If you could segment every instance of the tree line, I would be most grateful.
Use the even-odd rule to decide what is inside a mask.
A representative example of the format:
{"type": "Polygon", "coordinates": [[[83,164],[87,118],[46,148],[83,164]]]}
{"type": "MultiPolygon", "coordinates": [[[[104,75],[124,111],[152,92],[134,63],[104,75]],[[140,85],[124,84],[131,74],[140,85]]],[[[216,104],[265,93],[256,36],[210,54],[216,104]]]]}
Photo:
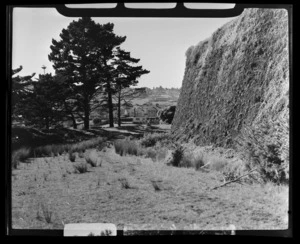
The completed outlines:
{"type": "Polygon", "coordinates": [[[110,23],[104,24],[95,23],[90,17],[84,17],[76,21],[71,22],[67,28],[62,30],[60,34],[60,40],[52,39],[51,51],[47,58],[53,63],[55,75],[49,74],[40,75],[36,80],[32,80],[34,75],[22,77],[15,75],[22,70],[22,66],[12,71],[12,117],[16,120],[21,120],[26,124],[41,127],[49,128],[62,122],[62,118],[67,118],[73,122],[73,127],[77,128],[76,118],[81,118],[84,122],[84,129],[89,129],[90,114],[92,109],[101,108],[109,113],[109,126],[114,127],[113,109],[117,108],[119,112],[123,102],[123,94],[126,89],[137,84],[140,77],[150,72],[137,64],[141,60],[132,57],[130,53],[121,48],[120,45],[125,42],[127,36],[118,36],[113,32],[114,24],[110,23]]]}

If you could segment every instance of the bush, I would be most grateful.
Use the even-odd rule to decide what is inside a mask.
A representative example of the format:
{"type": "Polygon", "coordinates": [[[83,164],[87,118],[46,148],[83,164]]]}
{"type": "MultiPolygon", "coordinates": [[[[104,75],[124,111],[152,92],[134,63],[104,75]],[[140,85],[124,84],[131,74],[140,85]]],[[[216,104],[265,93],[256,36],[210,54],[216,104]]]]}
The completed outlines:
{"type": "Polygon", "coordinates": [[[152,148],[148,148],[145,153],[146,155],[146,157],[150,158],[154,161],[156,161],[157,152],[153,149],[152,148]]]}
{"type": "Polygon", "coordinates": [[[97,125],[101,123],[101,119],[99,118],[94,118],[93,121],[94,124],[97,125]]]}
{"type": "Polygon", "coordinates": [[[237,141],[240,145],[246,154],[247,162],[246,166],[249,169],[257,167],[261,178],[264,182],[270,181],[276,183],[287,183],[289,179],[289,133],[288,122],[278,117],[278,121],[269,121],[260,123],[260,126],[249,127],[245,127],[237,141]]]}
{"type": "Polygon", "coordinates": [[[170,163],[171,165],[176,167],[180,167],[180,164],[184,154],[184,150],[182,146],[177,146],[173,152],[172,153],[172,157],[170,163]]]}
{"type": "Polygon", "coordinates": [[[73,144],[66,144],[50,145],[42,146],[38,147],[33,150],[33,155],[36,157],[55,156],[60,155],[66,152],[72,151],[73,152],[83,152],[87,149],[96,147],[97,148],[101,150],[103,149],[105,145],[104,140],[103,138],[99,137],[97,138],[96,138],[81,142],[73,144]]]}
{"type": "Polygon", "coordinates": [[[76,158],[76,154],[72,151],[69,151],[68,155],[69,153],[69,159],[71,162],[75,162],[76,158]]]}
{"type": "Polygon", "coordinates": [[[86,156],[85,157],[86,162],[92,166],[93,167],[97,167],[98,165],[98,156],[96,151],[94,150],[92,151],[86,156]]]}
{"type": "Polygon", "coordinates": [[[228,164],[228,161],[226,159],[214,156],[208,156],[208,157],[207,161],[209,162],[209,166],[208,167],[212,170],[221,172],[228,164]]]}
{"type": "Polygon", "coordinates": [[[127,154],[132,155],[136,155],[136,156],[140,155],[140,149],[137,143],[133,141],[127,139],[125,140],[117,140],[114,142],[115,152],[120,155],[123,156],[127,154]]]}
{"type": "Polygon", "coordinates": [[[87,172],[88,166],[87,168],[87,163],[83,162],[75,164],[72,166],[76,169],[74,170],[80,173],[84,173],[87,172]]]}
{"type": "Polygon", "coordinates": [[[19,162],[23,162],[28,158],[29,158],[31,153],[31,149],[29,148],[21,148],[17,150],[12,153],[12,166],[15,170],[18,167],[19,163],[19,162]]]}
{"type": "Polygon", "coordinates": [[[163,141],[165,140],[169,140],[170,138],[169,134],[163,133],[149,133],[151,134],[146,134],[142,140],[141,141],[141,145],[145,147],[151,147],[155,146],[157,142],[163,141]]]}

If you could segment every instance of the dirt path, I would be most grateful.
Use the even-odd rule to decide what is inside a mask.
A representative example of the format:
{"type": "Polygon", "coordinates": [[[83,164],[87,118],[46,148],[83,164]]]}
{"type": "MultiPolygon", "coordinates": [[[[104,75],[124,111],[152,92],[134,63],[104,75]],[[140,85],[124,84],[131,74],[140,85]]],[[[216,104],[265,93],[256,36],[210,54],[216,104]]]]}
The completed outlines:
{"type": "MultiPolygon", "coordinates": [[[[128,156],[122,157],[116,154],[113,149],[109,149],[105,152],[97,152],[102,161],[102,165],[97,167],[90,167],[88,172],[82,174],[74,173],[72,163],[68,160],[67,155],[50,158],[41,158],[33,159],[31,164],[21,164],[19,169],[13,171],[12,186],[13,228],[52,229],[63,229],[63,224],[84,222],[88,223],[107,222],[116,224],[119,230],[125,226],[131,228],[138,226],[139,229],[168,229],[173,228],[182,229],[220,230],[228,228],[231,223],[238,229],[287,229],[287,209],[288,189],[283,187],[232,184],[213,191],[208,189],[221,183],[217,174],[200,172],[192,169],[170,167],[160,162],[154,162],[150,159],[128,156]],[[51,219],[48,224],[45,215],[52,213],[51,219]],[[129,186],[128,190],[122,186],[122,182],[127,182],[129,186]]],[[[76,162],[84,161],[84,158],[77,157],[76,162]]]]}

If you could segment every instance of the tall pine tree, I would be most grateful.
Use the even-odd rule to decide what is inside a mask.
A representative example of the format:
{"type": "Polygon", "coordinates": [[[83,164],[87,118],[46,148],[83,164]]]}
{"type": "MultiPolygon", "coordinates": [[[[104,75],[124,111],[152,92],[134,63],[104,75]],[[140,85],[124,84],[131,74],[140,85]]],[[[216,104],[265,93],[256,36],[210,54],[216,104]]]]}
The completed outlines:
{"type": "Polygon", "coordinates": [[[84,17],[75,22],[70,23],[67,29],[63,29],[60,35],[61,41],[52,40],[51,52],[48,56],[49,60],[53,62],[56,73],[69,78],[66,81],[74,93],[79,111],[83,111],[84,117],[84,128],[89,130],[89,120],[91,109],[90,102],[99,89],[105,89],[108,95],[108,104],[110,116],[110,126],[113,126],[112,84],[111,83],[113,66],[111,66],[110,62],[114,56],[114,49],[124,42],[126,37],[117,36],[113,32],[114,25],[110,23],[102,25],[97,24],[88,17],[84,17]]]}
{"type": "Polygon", "coordinates": [[[126,89],[137,84],[138,82],[138,78],[142,75],[151,72],[141,67],[143,66],[132,66],[138,63],[141,60],[130,57],[130,52],[127,52],[117,47],[115,58],[113,64],[115,68],[113,73],[114,77],[115,91],[117,100],[118,122],[118,126],[121,127],[121,110],[122,100],[127,104],[130,99],[130,97],[134,97],[138,94],[134,90],[130,90],[126,89]]]}

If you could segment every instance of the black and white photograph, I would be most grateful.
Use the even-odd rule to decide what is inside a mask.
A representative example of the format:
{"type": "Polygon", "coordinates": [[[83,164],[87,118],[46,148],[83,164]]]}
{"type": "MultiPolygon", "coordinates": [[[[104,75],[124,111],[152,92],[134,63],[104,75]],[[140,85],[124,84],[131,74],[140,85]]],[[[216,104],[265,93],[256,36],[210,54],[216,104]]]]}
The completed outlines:
{"type": "MultiPolygon", "coordinates": [[[[29,7],[12,7],[11,37],[10,116],[10,136],[9,178],[11,186],[11,230],[70,230],[68,235],[87,236],[116,235],[122,230],[123,235],[134,235],[140,231],[200,231],[216,231],[230,235],[243,231],[281,231],[290,229],[291,208],[290,204],[290,120],[289,95],[291,80],[291,6],[271,7],[246,7],[235,17],[96,17],[92,16],[70,17],[62,15],[55,7],[29,7]]],[[[213,4],[216,9],[234,8],[234,4],[213,4]]],[[[185,8],[192,8],[194,4],[184,4],[185,8]]],[[[203,8],[212,8],[207,4],[201,4],[203,8]]]]}

